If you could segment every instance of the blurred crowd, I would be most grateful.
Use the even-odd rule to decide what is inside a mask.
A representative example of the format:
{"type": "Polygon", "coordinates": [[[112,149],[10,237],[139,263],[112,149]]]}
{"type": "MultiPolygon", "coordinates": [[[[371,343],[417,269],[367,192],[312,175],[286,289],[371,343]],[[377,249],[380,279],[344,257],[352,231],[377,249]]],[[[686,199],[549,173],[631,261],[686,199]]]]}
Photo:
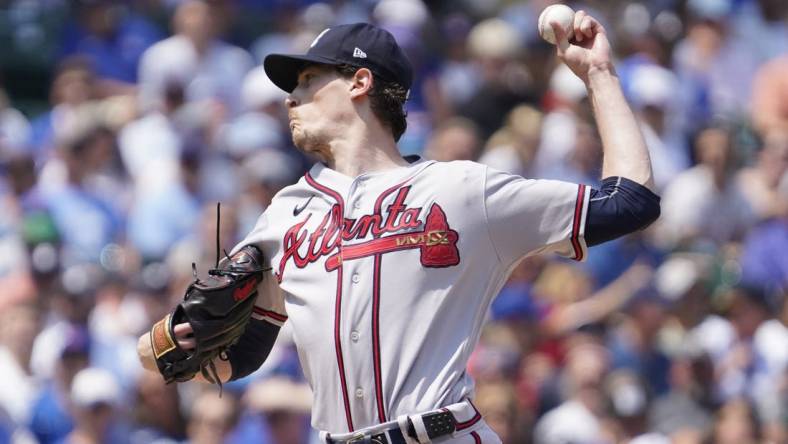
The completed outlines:
{"type": "MultiPolygon", "coordinates": [[[[202,274],[215,262],[215,235],[228,250],[248,232],[278,189],[297,180],[312,163],[292,148],[282,93],[268,81],[259,64],[271,52],[302,52],[319,32],[332,24],[370,21],[390,30],[410,57],[418,76],[408,102],[408,131],[400,142],[401,152],[446,161],[469,158],[521,176],[599,184],[602,151],[584,85],[565,68],[536,33],[537,14],[552,1],[468,0],[211,0],[7,0],[0,7],[0,443],[308,443],[317,439],[309,427],[310,396],[286,325],[268,361],[252,376],[225,386],[221,398],[214,386],[191,383],[165,386],[157,374],[143,372],[135,354],[136,338],[179,301],[192,276],[192,261],[202,274]],[[217,227],[216,203],[221,201],[221,224],[217,227]]],[[[518,265],[490,311],[488,323],[467,370],[476,378],[476,404],[505,443],[747,444],[788,442],[788,2],[781,0],[570,1],[602,21],[612,42],[619,76],[647,141],[662,202],[662,217],[648,230],[591,249],[587,262],[575,263],[552,257],[530,257],[518,265]]]]}

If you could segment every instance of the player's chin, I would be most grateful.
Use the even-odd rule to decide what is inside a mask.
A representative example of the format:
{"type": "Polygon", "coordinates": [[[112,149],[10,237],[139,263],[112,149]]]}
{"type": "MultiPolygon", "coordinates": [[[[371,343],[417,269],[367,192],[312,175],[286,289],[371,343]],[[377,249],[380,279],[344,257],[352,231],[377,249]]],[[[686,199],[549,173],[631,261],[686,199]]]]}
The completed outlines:
{"type": "Polygon", "coordinates": [[[302,131],[297,128],[292,128],[291,131],[291,136],[293,144],[297,149],[303,152],[308,152],[308,148],[307,139],[304,135],[302,131]]]}
{"type": "Polygon", "coordinates": [[[292,140],[295,147],[302,152],[306,154],[313,154],[319,152],[321,145],[316,137],[311,137],[309,133],[296,126],[291,131],[292,140]]]}

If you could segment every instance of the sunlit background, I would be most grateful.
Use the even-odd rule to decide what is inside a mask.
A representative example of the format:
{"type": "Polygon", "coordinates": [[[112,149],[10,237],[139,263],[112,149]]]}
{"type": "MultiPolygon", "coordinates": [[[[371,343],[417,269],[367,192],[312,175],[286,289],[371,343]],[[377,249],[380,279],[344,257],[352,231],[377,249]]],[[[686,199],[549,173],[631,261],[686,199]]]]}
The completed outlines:
{"type": "MultiPolygon", "coordinates": [[[[292,149],[282,93],[268,81],[259,64],[269,52],[302,52],[320,31],[334,24],[370,21],[393,32],[418,73],[408,104],[408,131],[400,142],[401,152],[442,160],[470,159],[525,176],[599,184],[601,147],[583,84],[556,61],[554,48],[538,39],[535,20],[549,1],[463,0],[370,0],[360,1],[252,0],[193,2],[173,0],[0,0],[0,443],[252,443],[299,444],[317,440],[309,425],[310,397],[287,326],[265,365],[252,376],[226,386],[221,400],[212,386],[191,383],[165,386],[157,374],[143,372],[135,356],[136,338],[180,300],[191,276],[191,261],[204,273],[214,260],[215,203],[222,201],[221,244],[228,250],[248,232],[278,189],[297,180],[312,163],[292,149]]],[[[577,264],[552,257],[531,257],[519,265],[495,302],[468,370],[476,379],[476,405],[505,443],[747,444],[788,442],[788,303],[788,2],[781,0],[701,0],[599,1],[570,4],[591,13],[604,24],[614,47],[619,78],[639,120],[651,154],[662,203],[662,218],[646,231],[591,249],[587,262],[577,264]]]]}

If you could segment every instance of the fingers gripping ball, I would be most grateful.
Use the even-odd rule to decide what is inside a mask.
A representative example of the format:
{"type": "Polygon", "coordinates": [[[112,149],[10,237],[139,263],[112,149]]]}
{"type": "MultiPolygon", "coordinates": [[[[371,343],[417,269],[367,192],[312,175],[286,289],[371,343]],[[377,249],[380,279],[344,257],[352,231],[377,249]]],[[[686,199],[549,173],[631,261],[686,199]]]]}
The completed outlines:
{"type": "Polygon", "coordinates": [[[543,10],[538,19],[538,28],[539,34],[543,39],[552,44],[556,44],[557,40],[553,29],[550,22],[557,22],[565,32],[569,41],[573,36],[573,24],[575,12],[569,6],[559,4],[549,6],[543,10]]]}
{"type": "Polygon", "coordinates": [[[246,246],[230,257],[223,260],[217,268],[209,271],[209,278],[205,280],[196,279],[188,288],[182,302],[169,314],[153,326],[150,333],[151,343],[157,367],[167,383],[189,381],[200,371],[209,381],[219,382],[214,368],[213,359],[220,356],[241,337],[249,321],[253,310],[257,287],[263,278],[263,259],[261,251],[253,246],[246,246]],[[191,324],[196,344],[194,350],[186,350],[180,347],[175,339],[174,326],[183,323],[191,324]]]}

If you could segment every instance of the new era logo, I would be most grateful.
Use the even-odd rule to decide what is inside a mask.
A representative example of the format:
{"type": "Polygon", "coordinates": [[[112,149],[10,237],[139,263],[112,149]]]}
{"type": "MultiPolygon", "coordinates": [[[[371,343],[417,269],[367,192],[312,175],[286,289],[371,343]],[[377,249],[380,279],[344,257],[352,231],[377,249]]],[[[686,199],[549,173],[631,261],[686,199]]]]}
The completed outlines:
{"type": "Polygon", "coordinates": [[[356,58],[367,58],[367,54],[359,48],[357,47],[356,46],[353,53],[353,57],[356,58]]]}

